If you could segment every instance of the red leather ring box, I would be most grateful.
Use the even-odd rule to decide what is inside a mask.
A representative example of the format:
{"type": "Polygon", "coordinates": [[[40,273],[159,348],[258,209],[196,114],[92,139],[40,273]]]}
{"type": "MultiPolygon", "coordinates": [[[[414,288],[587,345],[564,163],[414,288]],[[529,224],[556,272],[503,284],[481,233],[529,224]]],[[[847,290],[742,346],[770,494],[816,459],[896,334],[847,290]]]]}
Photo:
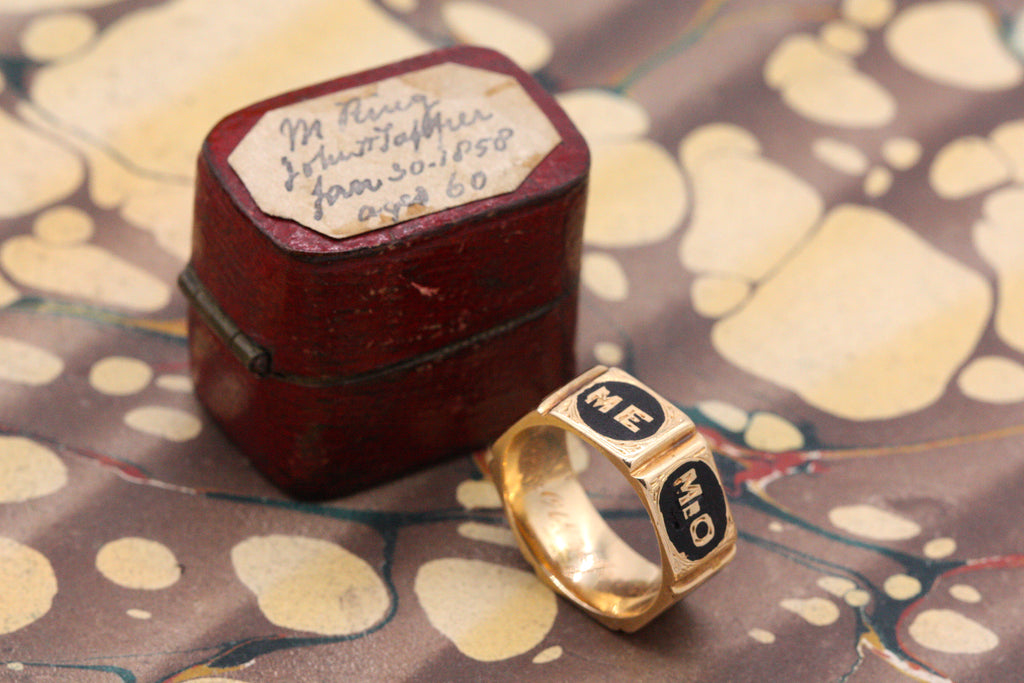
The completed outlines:
{"type": "Polygon", "coordinates": [[[179,281],[190,303],[188,325],[193,378],[198,397],[232,440],[273,483],[298,498],[321,499],[352,492],[444,458],[480,448],[574,374],[574,338],[582,227],[589,159],[586,143],[551,96],[506,57],[484,48],[455,47],[282,95],[226,116],[209,134],[199,156],[192,257],[179,281]]]}

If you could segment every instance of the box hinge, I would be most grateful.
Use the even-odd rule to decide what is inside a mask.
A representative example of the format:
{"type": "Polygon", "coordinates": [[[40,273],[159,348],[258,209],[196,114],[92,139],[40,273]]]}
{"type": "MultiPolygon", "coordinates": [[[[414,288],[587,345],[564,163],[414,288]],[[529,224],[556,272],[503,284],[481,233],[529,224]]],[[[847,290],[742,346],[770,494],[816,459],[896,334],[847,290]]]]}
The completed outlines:
{"type": "Polygon", "coordinates": [[[180,289],[196,311],[213,331],[218,335],[231,351],[248,370],[260,376],[267,376],[270,372],[271,354],[246,335],[218,304],[213,296],[200,281],[191,264],[188,264],[177,279],[180,289]]]}
{"type": "Polygon", "coordinates": [[[248,337],[239,327],[220,307],[213,296],[200,281],[190,263],[178,278],[179,287],[199,315],[248,370],[261,377],[265,377],[302,386],[323,388],[371,382],[396,372],[406,371],[429,362],[438,362],[473,346],[485,343],[514,329],[546,315],[559,306],[569,295],[568,291],[563,292],[553,299],[517,317],[489,329],[451,343],[437,349],[370,370],[349,375],[307,376],[271,370],[271,353],[248,337]]]}

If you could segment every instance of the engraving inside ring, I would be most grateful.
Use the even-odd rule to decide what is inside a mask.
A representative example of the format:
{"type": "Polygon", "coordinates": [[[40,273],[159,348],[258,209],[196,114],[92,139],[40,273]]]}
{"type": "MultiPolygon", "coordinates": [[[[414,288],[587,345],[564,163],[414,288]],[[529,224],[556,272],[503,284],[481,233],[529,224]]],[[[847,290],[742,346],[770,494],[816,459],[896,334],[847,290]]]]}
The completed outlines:
{"type": "MultiPolygon", "coordinates": [[[[566,439],[575,437],[558,428],[545,426],[525,429],[514,437],[506,453],[504,465],[505,485],[513,521],[520,536],[529,547],[532,555],[556,584],[572,599],[601,613],[626,618],[644,612],[660,593],[662,569],[643,555],[614,530],[598,510],[571,464],[566,439]]],[[[625,511],[614,523],[632,538],[642,536],[654,543],[655,531],[635,492],[630,489],[631,501],[639,509],[625,511]]],[[[611,464],[595,451],[591,465],[611,464]]],[[[649,555],[652,549],[637,545],[649,555]]],[[[625,477],[618,473],[610,477],[620,477],[625,484],[625,477]]]]}

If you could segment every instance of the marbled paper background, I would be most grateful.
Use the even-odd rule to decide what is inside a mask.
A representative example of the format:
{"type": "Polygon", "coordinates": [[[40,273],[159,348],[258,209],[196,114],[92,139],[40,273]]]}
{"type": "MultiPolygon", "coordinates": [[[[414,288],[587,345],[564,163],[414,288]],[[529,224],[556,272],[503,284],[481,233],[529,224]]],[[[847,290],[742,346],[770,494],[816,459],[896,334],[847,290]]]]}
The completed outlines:
{"type": "MultiPolygon", "coordinates": [[[[1008,681],[1024,669],[1024,498],[1024,6],[1008,0],[705,2],[398,0],[1,0],[0,10],[0,679],[14,681],[661,680],[740,681],[1008,681]],[[692,414],[717,452],[741,534],[737,559],[713,581],[638,635],[609,633],[540,586],[517,553],[490,487],[465,457],[366,493],[320,505],[293,504],[261,480],[200,410],[191,394],[183,332],[184,301],[172,285],[188,254],[193,162],[203,136],[220,116],[266,96],[455,42],[483,43],[505,51],[556,93],[591,143],[594,161],[583,276],[578,361],[620,364],[692,414]]],[[[633,508],[632,499],[598,476],[598,504],[613,513],[633,508]]],[[[642,533],[646,520],[625,514],[626,532],[642,533]]]]}

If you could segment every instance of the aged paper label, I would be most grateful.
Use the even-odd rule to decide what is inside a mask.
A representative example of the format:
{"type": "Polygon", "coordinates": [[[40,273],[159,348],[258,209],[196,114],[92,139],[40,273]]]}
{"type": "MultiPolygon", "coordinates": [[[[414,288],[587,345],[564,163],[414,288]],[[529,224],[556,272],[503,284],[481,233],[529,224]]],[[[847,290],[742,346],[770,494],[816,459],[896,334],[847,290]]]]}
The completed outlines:
{"type": "Polygon", "coordinates": [[[263,213],[295,221],[333,238],[347,237],[459,205],[513,191],[560,141],[558,132],[514,77],[454,63],[447,63],[267,111],[227,158],[263,213]]]}

